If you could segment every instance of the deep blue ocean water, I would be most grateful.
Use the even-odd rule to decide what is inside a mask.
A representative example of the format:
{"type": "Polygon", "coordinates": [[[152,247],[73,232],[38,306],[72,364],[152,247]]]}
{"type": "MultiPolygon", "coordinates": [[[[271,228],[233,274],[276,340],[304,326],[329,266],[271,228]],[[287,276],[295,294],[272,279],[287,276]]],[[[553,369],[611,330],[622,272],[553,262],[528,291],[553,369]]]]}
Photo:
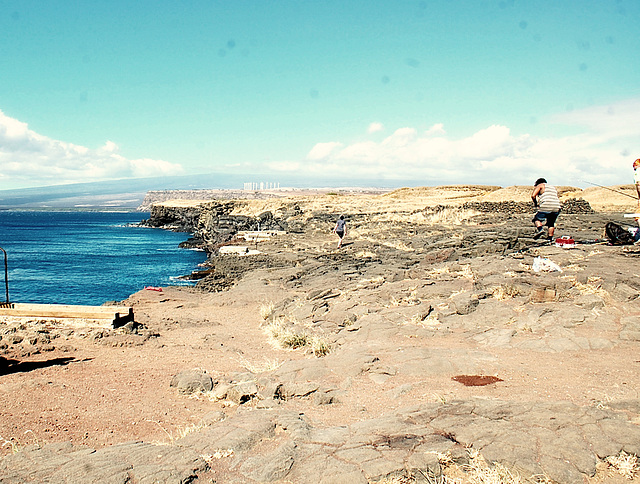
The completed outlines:
{"type": "MultiPolygon", "coordinates": [[[[190,234],[169,232],[165,230],[131,226],[148,217],[148,213],[135,212],[45,211],[0,211],[0,245],[8,254],[9,295],[11,302],[99,305],[107,301],[120,301],[146,286],[184,285],[189,283],[176,279],[195,270],[206,258],[205,252],[178,248],[179,243],[187,239],[190,234]]],[[[5,300],[4,255],[0,252],[0,302],[5,300]]]]}

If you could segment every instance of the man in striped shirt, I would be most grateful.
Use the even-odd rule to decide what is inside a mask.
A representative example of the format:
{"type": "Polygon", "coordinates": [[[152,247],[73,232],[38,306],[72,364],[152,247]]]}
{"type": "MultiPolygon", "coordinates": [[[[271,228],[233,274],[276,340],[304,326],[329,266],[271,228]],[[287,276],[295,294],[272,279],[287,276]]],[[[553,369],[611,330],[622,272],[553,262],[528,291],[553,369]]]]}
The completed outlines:
{"type": "Polygon", "coordinates": [[[535,206],[538,210],[533,219],[533,222],[536,227],[536,231],[533,237],[535,239],[542,237],[544,233],[543,226],[545,221],[548,228],[548,240],[552,240],[555,229],[555,223],[561,208],[556,188],[548,184],[544,178],[539,178],[534,185],[534,189],[531,196],[535,206]]]}

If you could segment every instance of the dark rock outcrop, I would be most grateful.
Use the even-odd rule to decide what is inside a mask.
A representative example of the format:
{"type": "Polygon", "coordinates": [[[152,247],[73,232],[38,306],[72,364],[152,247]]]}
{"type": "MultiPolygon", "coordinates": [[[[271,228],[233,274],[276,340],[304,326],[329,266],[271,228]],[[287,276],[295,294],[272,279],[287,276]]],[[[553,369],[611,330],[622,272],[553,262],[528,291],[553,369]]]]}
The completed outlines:
{"type": "MultiPolygon", "coordinates": [[[[463,204],[463,208],[475,210],[482,212],[505,213],[516,213],[520,214],[529,213],[534,210],[532,202],[519,202],[507,200],[499,202],[467,202],[463,204]]],[[[582,199],[571,198],[562,202],[562,214],[590,214],[595,212],[586,200],[582,199]]]]}

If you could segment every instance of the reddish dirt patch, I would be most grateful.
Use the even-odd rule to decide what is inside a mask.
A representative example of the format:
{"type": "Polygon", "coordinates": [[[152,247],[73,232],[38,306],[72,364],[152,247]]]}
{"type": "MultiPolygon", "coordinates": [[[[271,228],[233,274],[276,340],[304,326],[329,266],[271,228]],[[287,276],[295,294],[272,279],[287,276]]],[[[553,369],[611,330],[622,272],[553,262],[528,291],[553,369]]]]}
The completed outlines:
{"type": "Polygon", "coordinates": [[[484,386],[498,382],[503,380],[499,378],[494,376],[478,375],[458,375],[453,377],[452,376],[452,380],[459,382],[466,386],[484,386]]]}

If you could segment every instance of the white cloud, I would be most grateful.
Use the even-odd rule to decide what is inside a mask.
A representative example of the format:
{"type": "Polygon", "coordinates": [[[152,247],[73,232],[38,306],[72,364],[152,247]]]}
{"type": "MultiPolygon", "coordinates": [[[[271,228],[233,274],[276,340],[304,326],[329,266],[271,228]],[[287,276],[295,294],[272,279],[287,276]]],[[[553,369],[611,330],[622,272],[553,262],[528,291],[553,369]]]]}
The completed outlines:
{"type": "Polygon", "coordinates": [[[108,141],[101,147],[93,149],[49,138],[30,130],[27,124],[7,116],[0,110],[0,178],[3,182],[0,188],[11,188],[23,186],[40,186],[69,183],[136,177],[164,176],[181,174],[183,170],[180,165],[161,160],[145,159],[128,159],[118,153],[119,149],[116,143],[108,141]]]}
{"type": "Polygon", "coordinates": [[[318,160],[325,159],[330,156],[333,151],[343,146],[342,143],[336,142],[329,142],[327,143],[317,143],[311,150],[307,156],[308,159],[313,160],[318,160]]]}
{"type": "Polygon", "coordinates": [[[302,168],[310,173],[330,172],[338,176],[354,178],[358,174],[373,178],[412,180],[419,184],[462,183],[477,183],[503,185],[528,185],[541,175],[558,185],[585,186],[584,180],[605,185],[632,182],[632,161],[640,156],[640,126],[637,122],[637,114],[640,110],[640,99],[633,99],[607,106],[592,107],[554,116],[547,121],[550,126],[557,125],[558,136],[540,137],[528,133],[514,134],[508,126],[492,125],[480,130],[468,137],[456,139],[447,135],[443,125],[437,123],[421,135],[412,127],[401,128],[381,141],[362,141],[346,144],[336,141],[316,144],[309,154],[302,168]]]}
{"type": "Polygon", "coordinates": [[[442,135],[446,134],[443,123],[437,123],[427,130],[425,134],[428,135],[442,135]]]}
{"type": "Polygon", "coordinates": [[[379,132],[384,130],[384,127],[382,123],[377,122],[373,122],[369,125],[368,129],[368,133],[372,133],[379,132]]]}

